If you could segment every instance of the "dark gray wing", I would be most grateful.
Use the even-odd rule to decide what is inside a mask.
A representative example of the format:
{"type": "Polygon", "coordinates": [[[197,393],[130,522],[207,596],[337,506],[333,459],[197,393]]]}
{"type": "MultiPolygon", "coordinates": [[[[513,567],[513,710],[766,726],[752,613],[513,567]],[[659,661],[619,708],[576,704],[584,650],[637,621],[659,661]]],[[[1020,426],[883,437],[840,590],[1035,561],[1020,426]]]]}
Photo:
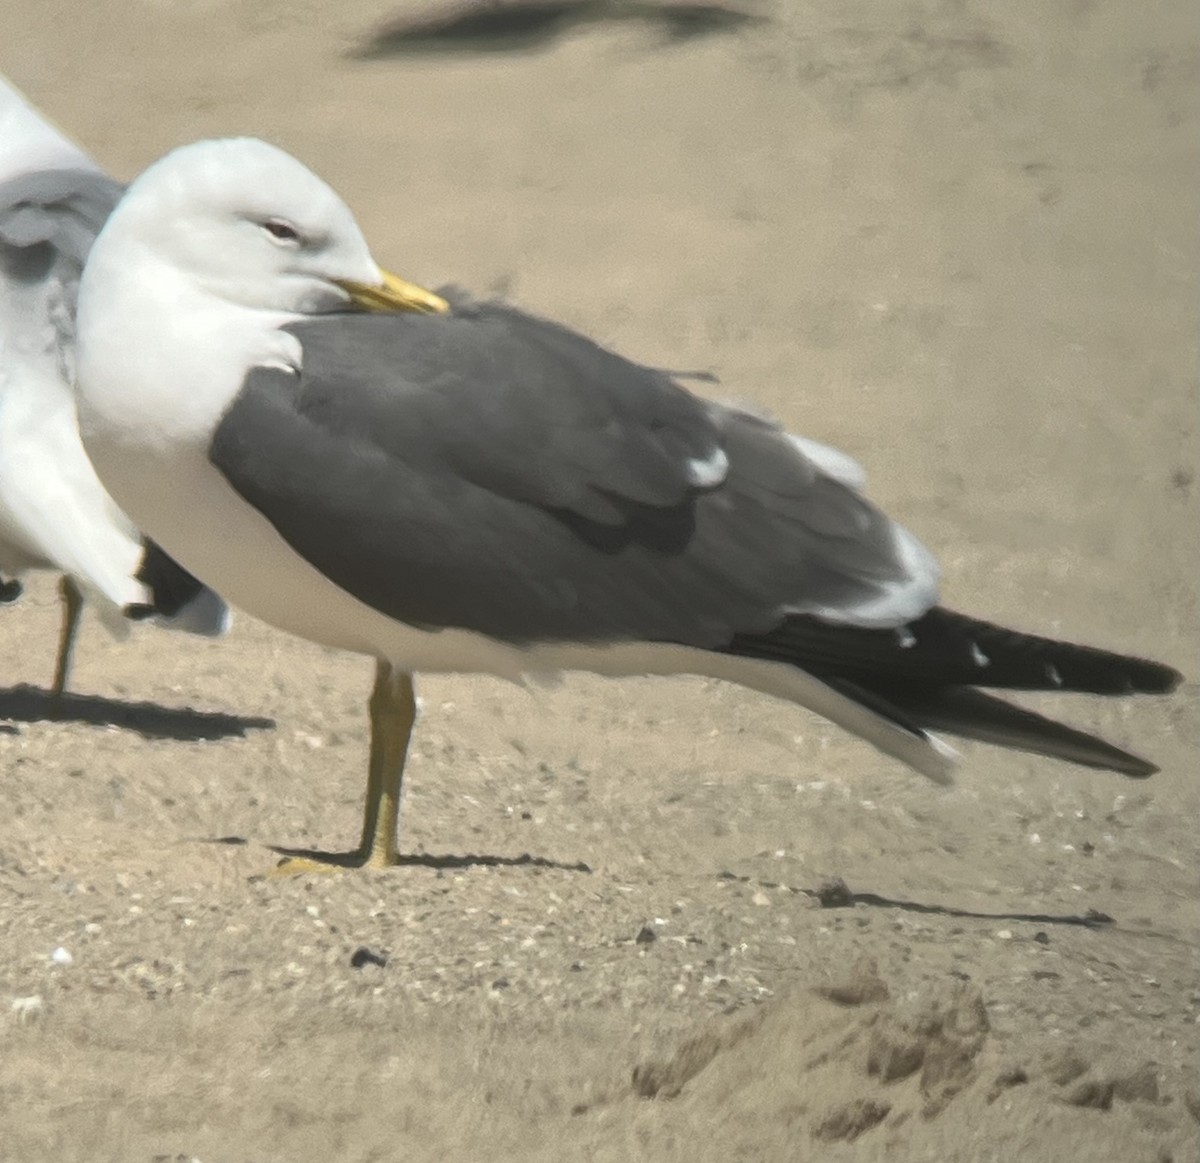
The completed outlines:
{"type": "Polygon", "coordinates": [[[303,349],[302,372],[255,368],[215,432],[209,456],[239,494],[266,516],[291,547],[356,598],[405,623],[432,628],[458,627],[510,642],[653,640],[709,647],[727,645],[736,633],[765,633],[791,609],[846,609],[913,582],[893,524],[854,491],[816,469],[778,429],[756,418],[705,403],[659,373],[624,360],[574,332],[493,303],[439,315],[333,316],[293,325],[303,349]]]}
{"type": "Polygon", "coordinates": [[[514,643],[669,641],[797,666],[908,733],[936,729],[1140,777],[1155,771],[1153,763],[982,692],[977,687],[1163,694],[1178,685],[1179,673],[1160,664],[1010,631],[932,606],[933,566],[909,538],[846,484],[822,472],[775,426],[692,397],[661,373],[624,361],[569,330],[489,304],[443,316],[339,316],[297,324],[304,370],[255,369],[219,425],[209,452],[214,464],[304,558],[357,598],[398,620],[432,629],[455,626],[514,643]],[[911,611],[880,628],[843,624],[890,594],[911,611]]]}

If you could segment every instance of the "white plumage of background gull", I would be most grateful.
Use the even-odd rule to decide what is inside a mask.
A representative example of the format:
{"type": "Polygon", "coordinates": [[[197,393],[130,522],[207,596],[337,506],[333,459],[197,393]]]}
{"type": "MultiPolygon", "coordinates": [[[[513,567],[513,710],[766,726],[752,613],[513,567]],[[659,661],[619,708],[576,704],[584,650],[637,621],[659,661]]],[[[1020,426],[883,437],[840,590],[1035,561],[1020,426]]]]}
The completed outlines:
{"type": "Polygon", "coordinates": [[[508,677],[576,669],[609,675],[695,673],[733,681],[808,707],[934,779],[947,781],[955,755],[930,728],[1140,777],[1156,770],[1148,761],[983,692],[979,687],[1123,694],[1172,690],[1180,676],[1164,665],[1006,630],[937,607],[938,568],[924,547],[859,494],[861,474],[849,459],[752,416],[692,396],[663,373],[627,361],[571,331],[503,305],[444,298],[381,271],[342,199],[294,158],[262,142],[240,139],[183,146],[134,181],[95,244],[81,283],[79,305],[79,410],[86,446],[111,494],[182,564],[250,613],[302,637],[376,658],[368,792],[360,847],[330,864],[394,864],[403,763],[415,715],[413,671],[481,671],[508,677]]]}
{"type": "MultiPolygon", "coordinates": [[[[140,534],[104,490],[80,442],[72,390],[75,294],[88,249],[121,193],[121,186],[103,173],[87,155],[48,123],[0,76],[0,574],[17,579],[30,568],[60,572],[63,619],[52,690],[60,696],[68,682],[71,655],[84,597],[92,600],[109,630],[122,635],[127,625],[123,610],[142,616],[154,613],[173,627],[203,634],[219,634],[229,621],[223,603],[162,554],[146,547],[140,534]]],[[[20,594],[19,583],[2,579],[2,592],[11,600],[20,594]]]]}

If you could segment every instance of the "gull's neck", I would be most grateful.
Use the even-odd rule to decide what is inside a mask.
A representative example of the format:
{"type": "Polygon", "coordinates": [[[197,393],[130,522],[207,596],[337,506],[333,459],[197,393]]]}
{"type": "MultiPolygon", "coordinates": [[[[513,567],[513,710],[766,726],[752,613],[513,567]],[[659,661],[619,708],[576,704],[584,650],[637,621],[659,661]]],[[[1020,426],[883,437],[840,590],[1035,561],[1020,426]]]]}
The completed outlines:
{"type": "Polygon", "coordinates": [[[257,309],[229,302],[197,283],[194,278],[132,241],[114,238],[104,231],[93,248],[79,288],[77,334],[77,397],[85,442],[170,449],[188,446],[206,449],[210,434],[241,388],[248,368],[259,365],[300,367],[301,350],[297,340],[280,328],[299,317],[289,312],[257,309]]]}

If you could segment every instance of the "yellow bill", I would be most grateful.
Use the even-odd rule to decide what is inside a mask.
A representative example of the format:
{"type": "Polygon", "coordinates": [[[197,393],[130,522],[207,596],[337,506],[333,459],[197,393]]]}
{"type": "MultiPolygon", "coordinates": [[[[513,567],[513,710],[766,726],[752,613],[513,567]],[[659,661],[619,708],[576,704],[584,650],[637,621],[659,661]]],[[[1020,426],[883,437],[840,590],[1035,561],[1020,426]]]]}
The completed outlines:
{"type": "Polygon", "coordinates": [[[450,312],[450,305],[446,300],[426,289],[402,279],[386,270],[382,270],[383,283],[377,286],[340,279],[337,284],[345,290],[354,304],[368,312],[411,312],[429,314],[444,314],[450,312]]]}

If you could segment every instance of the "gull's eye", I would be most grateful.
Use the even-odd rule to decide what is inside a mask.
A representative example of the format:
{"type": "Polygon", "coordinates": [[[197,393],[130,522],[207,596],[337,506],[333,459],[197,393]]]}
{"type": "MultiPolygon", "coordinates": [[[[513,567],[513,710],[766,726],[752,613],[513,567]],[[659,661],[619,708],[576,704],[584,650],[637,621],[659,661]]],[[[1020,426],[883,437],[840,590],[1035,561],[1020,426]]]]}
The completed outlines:
{"type": "Polygon", "coordinates": [[[270,218],[261,223],[262,229],[278,244],[290,247],[299,247],[302,241],[300,233],[295,226],[285,220],[277,218],[270,218]]]}

